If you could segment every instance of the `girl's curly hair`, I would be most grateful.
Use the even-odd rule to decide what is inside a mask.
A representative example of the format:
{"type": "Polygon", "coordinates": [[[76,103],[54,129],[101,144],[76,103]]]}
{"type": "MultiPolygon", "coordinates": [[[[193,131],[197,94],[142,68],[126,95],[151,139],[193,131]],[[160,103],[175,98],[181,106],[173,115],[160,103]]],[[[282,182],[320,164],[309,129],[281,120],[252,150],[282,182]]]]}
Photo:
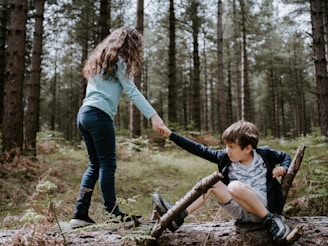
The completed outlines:
{"type": "Polygon", "coordinates": [[[89,57],[86,61],[84,67],[82,71],[83,75],[87,80],[89,76],[94,76],[100,73],[101,69],[104,69],[105,73],[103,74],[111,75],[115,69],[115,65],[120,56],[125,62],[127,66],[126,76],[131,76],[135,75],[138,71],[141,65],[142,55],[142,50],[143,40],[141,35],[136,29],[128,27],[122,27],[117,29],[110,34],[100,43],[96,47],[91,53],[89,57]]]}

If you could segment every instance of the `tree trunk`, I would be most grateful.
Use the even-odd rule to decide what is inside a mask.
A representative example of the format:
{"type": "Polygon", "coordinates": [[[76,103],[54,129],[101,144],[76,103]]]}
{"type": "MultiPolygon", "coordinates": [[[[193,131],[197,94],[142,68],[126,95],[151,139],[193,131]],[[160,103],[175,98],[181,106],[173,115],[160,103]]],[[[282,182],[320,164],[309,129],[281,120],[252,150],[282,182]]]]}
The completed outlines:
{"type": "Polygon", "coordinates": [[[233,0],[233,21],[234,27],[233,36],[234,42],[233,46],[234,54],[233,54],[235,62],[235,83],[237,99],[237,119],[240,120],[242,119],[242,113],[241,84],[241,58],[240,56],[241,52],[239,30],[240,29],[239,25],[239,21],[237,11],[236,0],[233,0]]]}
{"type": "Polygon", "coordinates": [[[323,7],[322,5],[323,11],[323,18],[324,34],[325,46],[326,54],[327,70],[328,72],[328,5],[327,1],[323,1],[323,7]]]}
{"type": "Polygon", "coordinates": [[[24,120],[23,105],[23,90],[25,66],[25,53],[26,51],[25,44],[27,14],[27,0],[12,0],[10,3],[10,19],[8,37],[8,39],[6,73],[6,80],[4,86],[4,101],[3,120],[2,143],[2,148],[4,152],[14,149],[22,150],[23,144],[23,124],[24,120]]]}
{"type": "Polygon", "coordinates": [[[313,44],[313,48],[315,68],[316,79],[317,93],[318,109],[319,115],[319,122],[321,130],[322,135],[328,137],[328,82],[327,62],[326,58],[325,43],[324,36],[323,13],[323,1],[319,0],[311,0],[311,20],[312,26],[313,44]]]}
{"type": "Polygon", "coordinates": [[[28,152],[30,154],[34,157],[36,157],[36,141],[37,133],[39,130],[40,94],[41,63],[43,29],[44,9],[45,0],[36,0],[35,3],[36,14],[35,15],[35,29],[34,34],[32,55],[31,68],[30,76],[28,86],[28,107],[26,116],[25,127],[25,141],[24,152],[28,152]]]}
{"type": "Polygon", "coordinates": [[[209,107],[208,100],[209,91],[208,84],[208,74],[207,55],[207,51],[208,53],[207,46],[207,32],[204,28],[203,30],[203,61],[204,79],[204,86],[203,90],[204,94],[203,103],[204,101],[202,113],[203,112],[202,122],[204,122],[202,129],[203,130],[206,132],[208,132],[209,128],[208,111],[208,105],[209,107]]]}
{"type": "MultiPolygon", "coordinates": [[[[142,80],[141,87],[143,93],[146,99],[148,100],[148,64],[149,66],[148,61],[146,57],[143,62],[143,65],[141,70],[142,72],[142,77],[141,75],[142,80]]],[[[143,129],[147,129],[149,125],[149,120],[144,117],[142,117],[142,123],[143,129]]]]}
{"type": "MultiPolygon", "coordinates": [[[[140,112],[135,105],[131,102],[130,105],[130,119],[131,133],[131,137],[135,138],[141,136],[141,114],[140,112]]],[[[138,0],[137,11],[137,21],[136,28],[138,32],[142,35],[143,34],[144,16],[144,0],[138,0]]],[[[134,79],[134,82],[136,86],[140,91],[141,87],[141,67],[134,79]]]]}
{"type": "Polygon", "coordinates": [[[218,113],[220,117],[219,117],[218,121],[219,125],[218,130],[221,135],[227,126],[226,117],[226,106],[224,81],[223,62],[223,33],[222,14],[223,16],[222,9],[222,1],[220,0],[218,2],[218,9],[217,16],[218,20],[217,27],[217,50],[218,62],[217,60],[218,68],[218,98],[219,106],[218,104],[219,111],[218,113]]]}
{"type": "Polygon", "coordinates": [[[233,110],[232,101],[233,103],[232,97],[233,99],[232,92],[232,62],[230,57],[231,53],[230,53],[232,46],[231,48],[230,42],[226,42],[227,48],[226,47],[228,60],[227,65],[227,89],[226,116],[226,123],[231,122],[233,122],[233,110]]]}
{"type": "MultiPolygon", "coordinates": [[[[0,100],[0,112],[2,112],[3,112],[3,105],[4,87],[5,77],[6,57],[6,48],[7,28],[8,16],[9,12],[9,8],[8,1],[3,1],[0,5],[0,100]]],[[[0,132],[2,129],[3,115],[0,113],[0,132]]]]}
{"type": "Polygon", "coordinates": [[[55,55],[54,70],[54,75],[52,80],[50,84],[51,102],[50,100],[49,108],[51,109],[50,124],[50,130],[54,131],[56,127],[57,113],[57,86],[58,68],[58,64],[57,66],[58,60],[58,53],[57,50],[55,55]]]}
{"type": "Polygon", "coordinates": [[[277,84],[276,82],[273,74],[274,74],[273,68],[271,67],[268,73],[268,79],[269,87],[268,85],[269,90],[269,94],[271,106],[270,114],[269,114],[271,118],[270,120],[271,124],[271,133],[273,137],[278,138],[278,128],[279,122],[277,122],[278,117],[277,116],[277,88],[277,84]]]}
{"type": "Polygon", "coordinates": [[[175,31],[176,33],[175,22],[174,1],[170,0],[169,15],[169,41],[168,64],[168,99],[168,119],[170,123],[172,123],[176,124],[177,122],[177,103],[176,76],[176,38],[175,31]]]}
{"type": "Polygon", "coordinates": [[[110,8],[111,4],[109,0],[101,0],[100,5],[100,18],[99,22],[100,28],[100,38],[99,42],[100,42],[108,36],[106,35],[109,35],[110,28],[111,28],[110,24],[111,14],[110,8]]]}
{"type": "Polygon", "coordinates": [[[192,110],[191,114],[195,130],[201,130],[201,97],[200,93],[201,89],[200,82],[200,67],[199,48],[198,41],[200,26],[201,25],[200,20],[198,16],[199,4],[198,0],[192,0],[190,4],[192,25],[193,48],[193,58],[192,81],[192,89],[191,87],[192,95],[192,110]]]}
{"type": "Polygon", "coordinates": [[[251,113],[250,96],[250,88],[248,76],[248,60],[247,49],[246,28],[247,21],[246,18],[246,9],[244,0],[239,0],[240,4],[242,21],[241,20],[242,46],[242,75],[241,79],[242,83],[241,90],[242,88],[242,93],[241,97],[242,101],[241,103],[242,109],[242,119],[244,120],[253,121],[251,113]]]}
{"type": "Polygon", "coordinates": [[[219,117],[216,113],[216,109],[215,104],[217,97],[214,89],[215,85],[215,81],[213,77],[215,76],[211,76],[210,85],[210,118],[209,116],[210,122],[210,130],[213,134],[216,133],[216,122],[220,116],[219,117]]]}

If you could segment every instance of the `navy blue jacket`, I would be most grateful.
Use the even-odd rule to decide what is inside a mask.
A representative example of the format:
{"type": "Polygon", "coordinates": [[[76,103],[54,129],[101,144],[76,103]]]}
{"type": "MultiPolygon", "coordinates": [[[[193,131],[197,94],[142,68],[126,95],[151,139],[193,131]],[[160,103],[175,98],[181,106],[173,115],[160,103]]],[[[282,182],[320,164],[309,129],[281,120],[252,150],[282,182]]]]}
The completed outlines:
{"type": "MultiPolygon", "coordinates": [[[[272,172],[275,166],[279,164],[287,170],[291,162],[291,158],[289,154],[271,149],[267,147],[260,147],[256,149],[258,154],[262,157],[267,167],[267,190],[268,208],[270,212],[275,213],[281,214],[285,203],[285,199],[282,194],[281,185],[277,179],[272,178],[272,172]]],[[[191,153],[217,164],[219,170],[224,176],[222,182],[227,185],[230,181],[228,175],[228,168],[231,163],[231,161],[227,154],[225,150],[214,150],[207,147],[182,136],[176,133],[172,132],[170,139],[176,144],[191,153]]]]}

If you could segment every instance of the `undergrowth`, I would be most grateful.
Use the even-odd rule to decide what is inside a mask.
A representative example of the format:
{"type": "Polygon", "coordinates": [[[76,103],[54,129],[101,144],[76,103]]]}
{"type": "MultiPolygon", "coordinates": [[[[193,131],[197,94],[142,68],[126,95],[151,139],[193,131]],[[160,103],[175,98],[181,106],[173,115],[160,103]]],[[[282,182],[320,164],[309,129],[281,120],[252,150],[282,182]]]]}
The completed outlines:
{"type": "MultiPolygon", "coordinates": [[[[51,135],[39,139],[38,146],[38,160],[34,162],[21,156],[11,163],[1,164],[0,173],[0,226],[5,229],[17,229],[26,228],[34,232],[27,238],[35,242],[39,240],[59,240],[52,238],[43,239],[46,232],[60,221],[69,221],[73,213],[79,187],[79,183],[88,163],[85,147],[83,143],[73,146],[65,143],[55,135],[56,139],[52,139],[51,135]],[[52,189],[44,193],[40,192],[40,184],[53,184],[52,189]]],[[[217,170],[217,166],[178,148],[171,142],[166,140],[164,147],[162,141],[151,142],[147,138],[129,139],[118,137],[117,152],[118,164],[116,176],[116,186],[119,205],[124,212],[142,215],[148,221],[151,216],[151,194],[155,192],[159,193],[173,204],[186,194],[199,179],[208,175],[217,170]]],[[[287,216],[313,216],[328,215],[328,189],[328,158],[327,154],[328,146],[320,137],[309,136],[293,140],[283,141],[275,139],[262,139],[259,145],[267,145],[275,149],[286,151],[293,156],[300,145],[306,146],[303,162],[290,190],[284,211],[287,216]]],[[[222,212],[214,199],[210,199],[204,206],[187,218],[186,222],[198,222],[216,220],[228,220],[227,216],[222,212]]],[[[100,224],[106,220],[98,185],[94,193],[90,210],[90,217],[100,224]]],[[[189,136],[214,148],[225,148],[212,136],[205,136],[201,138],[194,134],[189,136]]],[[[123,240],[144,239],[139,235],[125,235],[123,240]]],[[[64,236],[59,242],[51,242],[47,241],[48,245],[65,244],[64,236]]],[[[21,235],[14,239],[18,246],[24,240],[21,235]]]]}

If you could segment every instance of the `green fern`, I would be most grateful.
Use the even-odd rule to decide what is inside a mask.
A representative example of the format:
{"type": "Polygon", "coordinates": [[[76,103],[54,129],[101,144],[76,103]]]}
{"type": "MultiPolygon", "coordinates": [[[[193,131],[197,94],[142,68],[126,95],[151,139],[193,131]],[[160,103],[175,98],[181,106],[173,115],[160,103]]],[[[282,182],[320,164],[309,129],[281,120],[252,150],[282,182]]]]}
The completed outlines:
{"type": "Polygon", "coordinates": [[[125,242],[121,245],[125,245],[129,242],[136,242],[137,245],[143,245],[144,242],[150,240],[155,240],[155,238],[149,235],[141,234],[137,234],[131,233],[133,234],[127,234],[127,235],[123,237],[123,242],[125,242]]]}

